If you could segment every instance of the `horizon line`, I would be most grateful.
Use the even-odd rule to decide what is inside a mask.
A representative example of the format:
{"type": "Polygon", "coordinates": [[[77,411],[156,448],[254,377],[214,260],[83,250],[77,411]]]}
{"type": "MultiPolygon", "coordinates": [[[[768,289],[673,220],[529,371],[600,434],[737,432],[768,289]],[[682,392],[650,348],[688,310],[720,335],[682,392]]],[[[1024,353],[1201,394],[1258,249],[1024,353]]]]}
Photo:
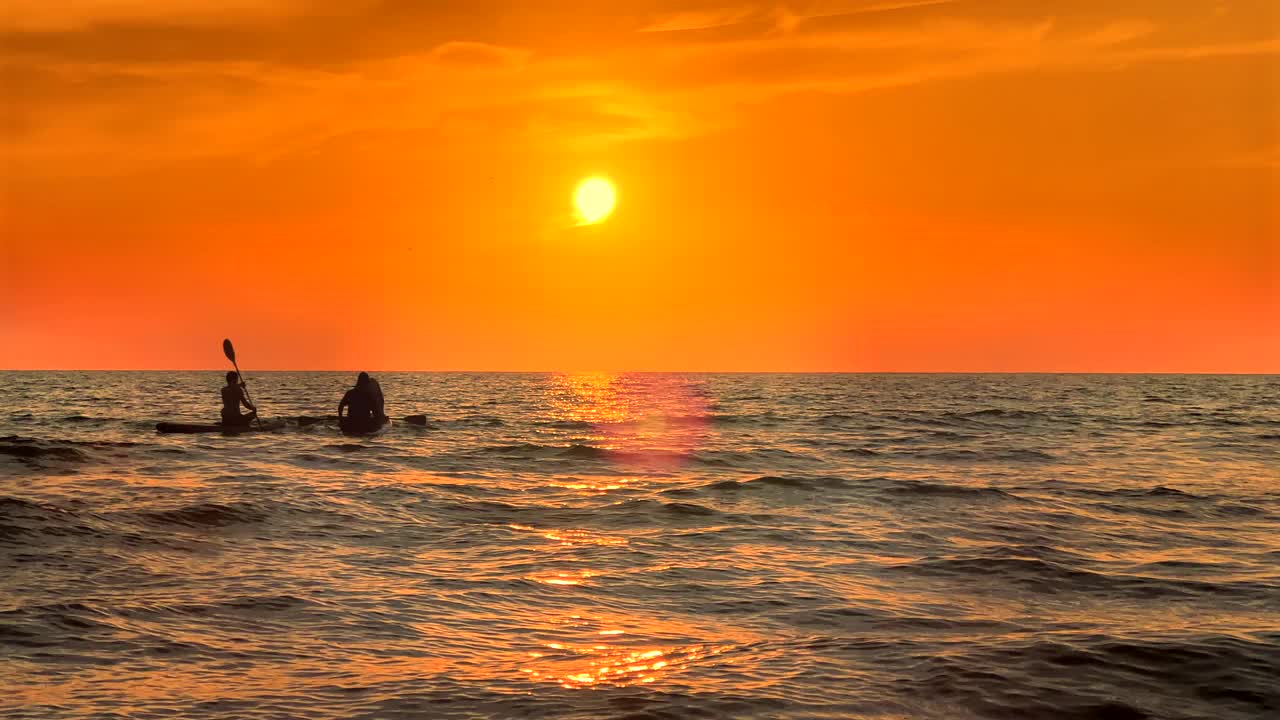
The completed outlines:
{"type": "MultiPolygon", "coordinates": [[[[550,370],[446,369],[403,369],[357,368],[343,369],[271,368],[241,371],[242,376],[257,373],[356,373],[360,372],[391,373],[488,374],[694,374],[721,375],[1156,375],[1255,376],[1263,377],[1280,375],[1280,371],[1116,370],[674,370],[617,370],[595,369],[550,370]]],[[[226,372],[227,368],[3,368],[0,372],[194,372],[226,372]]]]}

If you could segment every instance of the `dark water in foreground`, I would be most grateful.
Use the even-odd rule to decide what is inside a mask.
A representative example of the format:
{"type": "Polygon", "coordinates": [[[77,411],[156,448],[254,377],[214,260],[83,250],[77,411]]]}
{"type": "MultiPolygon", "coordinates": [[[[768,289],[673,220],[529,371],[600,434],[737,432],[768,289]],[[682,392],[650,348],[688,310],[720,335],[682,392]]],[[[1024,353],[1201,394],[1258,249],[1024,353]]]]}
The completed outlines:
{"type": "MultiPolygon", "coordinates": [[[[1276,718],[1280,708],[1280,378],[1147,376],[531,375],[382,374],[391,415],[426,413],[429,427],[397,425],[378,438],[344,438],[329,424],[240,437],[156,435],[155,421],[213,419],[217,408],[218,373],[0,373],[0,451],[0,712],[4,718],[848,718],[1276,718]]],[[[250,374],[254,397],[275,417],[332,412],[350,376],[320,373],[250,374]]]]}

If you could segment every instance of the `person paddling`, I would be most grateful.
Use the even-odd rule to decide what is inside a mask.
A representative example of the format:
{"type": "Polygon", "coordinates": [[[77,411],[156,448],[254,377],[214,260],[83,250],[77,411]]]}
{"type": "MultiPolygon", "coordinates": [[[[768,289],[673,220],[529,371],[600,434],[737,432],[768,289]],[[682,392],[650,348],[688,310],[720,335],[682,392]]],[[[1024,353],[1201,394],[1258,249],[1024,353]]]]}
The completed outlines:
{"type": "Polygon", "coordinates": [[[338,414],[340,419],[344,418],[343,411],[347,411],[346,417],[354,420],[372,423],[376,420],[380,422],[386,420],[384,399],[380,385],[365,372],[361,372],[358,376],[355,386],[345,393],[339,405],[338,414]]]}
{"type": "Polygon", "coordinates": [[[227,371],[226,376],[226,384],[221,390],[223,405],[221,410],[222,426],[248,426],[257,416],[256,408],[248,399],[245,392],[245,385],[236,371],[227,371]],[[249,409],[251,413],[245,414],[240,414],[241,405],[249,409]]]}

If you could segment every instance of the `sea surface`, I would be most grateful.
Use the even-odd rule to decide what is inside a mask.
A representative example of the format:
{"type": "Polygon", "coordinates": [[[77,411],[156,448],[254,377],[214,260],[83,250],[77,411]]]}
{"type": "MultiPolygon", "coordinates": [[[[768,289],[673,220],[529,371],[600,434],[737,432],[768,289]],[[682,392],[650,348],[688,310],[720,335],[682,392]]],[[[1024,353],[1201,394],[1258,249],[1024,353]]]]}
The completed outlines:
{"type": "Polygon", "coordinates": [[[331,419],[302,427],[298,417],[332,415],[352,373],[247,373],[250,391],[268,417],[292,419],[283,430],[241,436],[156,434],[156,421],[215,421],[221,372],[2,372],[0,387],[0,718],[629,718],[1202,718],[1280,718],[1280,376],[505,374],[378,373],[392,417],[425,413],[427,426],[396,423],[376,438],[343,437],[331,419]]]}

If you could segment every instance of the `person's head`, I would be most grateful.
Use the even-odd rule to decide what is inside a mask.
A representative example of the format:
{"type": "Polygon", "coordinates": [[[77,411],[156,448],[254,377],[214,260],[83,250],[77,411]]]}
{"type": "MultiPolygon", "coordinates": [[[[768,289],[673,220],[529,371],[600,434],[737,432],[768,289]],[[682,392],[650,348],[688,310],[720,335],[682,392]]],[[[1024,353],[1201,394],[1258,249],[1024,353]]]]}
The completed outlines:
{"type": "Polygon", "coordinates": [[[236,372],[232,371],[228,371],[225,377],[228,385],[234,384],[237,382],[238,376],[236,372]]]}
{"type": "Polygon", "coordinates": [[[367,372],[360,372],[357,378],[356,386],[361,387],[365,386],[370,382],[370,378],[367,372]]]}

